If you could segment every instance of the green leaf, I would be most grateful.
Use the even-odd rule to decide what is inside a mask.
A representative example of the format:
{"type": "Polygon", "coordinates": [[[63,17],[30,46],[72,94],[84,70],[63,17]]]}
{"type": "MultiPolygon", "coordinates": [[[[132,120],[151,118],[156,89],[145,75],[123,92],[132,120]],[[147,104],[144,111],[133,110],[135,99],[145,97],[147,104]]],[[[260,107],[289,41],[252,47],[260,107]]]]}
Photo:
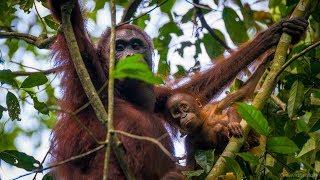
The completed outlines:
{"type": "Polygon", "coordinates": [[[177,67],[178,71],[174,74],[174,77],[178,78],[185,77],[187,75],[187,71],[185,70],[183,66],[179,65],[177,65],[177,67]]]}
{"type": "Polygon", "coordinates": [[[197,150],[195,153],[195,159],[197,163],[198,164],[204,169],[206,173],[209,173],[213,165],[214,161],[214,150],[197,150]]]}
{"type": "Polygon", "coordinates": [[[5,109],[4,107],[0,105],[0,119],[1,119],[3,115],[3,111],[6,111],[6,107],[5,109]]]}
{"type": "Polygon", "coordinates": [[[273,152],[279,153],[282,154],[291,154],[297,152],[299,149],[293,141],[286,137],[273,137],[269,139],[268,138],[267,145],[267,149],[273,152]]]}
{"type": "Polygon", "coordinates": [[[182,31],[177,24],[171,21],[167,23],[162,26],[159,30],[160,36],[164,36],[166,39],[166,36],[168,36],[172,33],[173,33],[177,35],[182,35],[183,33],[182,31]]]}
{"type": "MultiPolygon", "coordinates": [[[[225,49],[222,45],[215,40],[210,34],[205,34],[203,38],[202,37],[202,42],[203,42],[208,55],[210,58],[214,58],[218,57],[222,55],[225,49]]],[[[216,29],[213,29],[213,30],[218,37],[223,41],[225,42],[225,38],[222,32],[216,29]]]]}
{"type": "Polygon", "coordinates": [[[315,139],[314,138],[310,138],[304,145],[296,158],[298,158],[311,151],[315,149],[316,149],[317,145],[316,145],[317,143],[315,139]]]}
{"type": "Polygon", "coordinates": [[[192,19],[193,14],[194,16],[194,8],[191,8],[189,11],[182,16],[181,23],[187,23],[191,21],[192,19]]]}
{"type": "Polygon", "coordinates": [[[43,176],[42,180],[54,180],[53,176],[52,175],[50,171],[48,174],[47,172],[47,174],[43,176]]]}
{"type": "Polygon", "coordinates": [[[237,162],[237,161],[232,158],[225,156],[222,157],[226,160],[226,164],[228,164],[228,168],[234,172],[234,173],[237,177],[237,179],[242,179],[243,173],[243,172],[240,166],[237,162]]]}
{"type": "Polygon", "coordinates": [[[40,113],[48,115],[49,113],[49,109],[46,103],[42,102],[40,102],[35,94],[36,93],[34,93],[30,91],[26,91],[30,96],[33,100],[34,106],[35,109],[39,111],[37,112],[41,112],[40,113]]]}
{"type": "Polygon", "coordinates": [[[296,129],[295,124],[296,123],[290,120],[286,121],[286,122],[284,126],[284,130],[285,136],[289,137],[289,138],[293,137],[296,133],[294,130],[296,129]]]}
{"type": "Polygon", "coordinates": [[[26,154],[25,153],[14,150],[5,150],[0,152],[0,159],[1,159],[9,164],[10,164],[17,167],[22,168],[28,171],[32,171],[33,170],[42,168],[40,162],[38,161],[33,157],[26,154]]]}
{"type": "Polygon", "coordinates": [[[1,83],[5,83],[10,85],[14,87],[18,87],[18,85],[15,79],[15,77],[11,70],[0,70],[0,81],[1,83]]]}
{"type": "Polygon", "coordinates": [[[8,92],[6,96],[6,102],[9,115],[9,118],[10,116],[11,120],[15,120],[19,121],[21,120],[19,116],[20,116],[20,111],[21,113],[19,102],[17,98],[14,94],[9,91],[8,92]]]}
{"type": "Polygon", "coordinates": [[[312,115],[312,113],[310,112],[306,112],[303,116],[298,118],[296,121],[297,132],[299,133],[300,132],[307,132],[309,131],[309,127],[308,124],[310,119],[312,115]]]}
{"type": "Polygon", "coordinates": [[[248,152],[243,152],[241,153],[237,153],[237,155],[238,155],[243,159],[246,161],[247,161],[253,165],[254,166],[259,164],[259,160],[258,157],[254,156],[252,153],[248,152]]]}
{"type": "Polygon", "coordinates": [[[222,15],[225,25],[226,29],[229,34],[230,37],[235,44],[246,42],[249,38],[246,31],[245,25],[238,15],[237,14],[232,8],[226,7],[225,7],[222,13],[222,15]]]}
{"type": "Polygon", "coordinates": [[[301,119],[297,119],[296,122],[296,126],[298,134],[300,132],[307,132],[308,130],[308,124],[301,119]]]}
{"type": "Polygon", "coordinates": [[[204,170],[195,170],[193,171],[182,171],[182,173],[185,177],[186,176],[187,179],[192,179],[192,177],[197,177],[201,175],[203,172],[204,174],[204,170]]]}
{"type": "Polygon", "coordinates": [[[294,82],[290,90],[289,98],[288,103],[288,108],[287,106],[288,112],[288,114],[291,119],[294,115],[295,115],[297,110],[301,105],[302,102],[304,98],[304,86],[302,82],[298,80],[294,82]]]}
{"type": "Polygon", "coordinates": [[[58,30],[58,29],[60,25],[52,16],[53,15],[48,15],[44,17],[44,19],[46,23],[51,29],[58,30]]]}
{"type": "MultiPolygon", "coordinates": [[[[170,14],[172,8],[175,3],[176,0],[170,0],[166,2],[160,6],[160,10],[165,13],[168,14],[170,14]]],[[[157,3],[158,5],[165,1],[166,0],[161,0],[157,1],[157,3]]]]}
{"type": "Polygon", "coordinates": [[[268,136],[269,134],[269,128],[267,120],[265,118],[261,112],[257,109],[254,106],[243,103],[238,103],[239,106],[237,110],[238,112],[241,116],[249,125],[251,127],[258,133],[263,135],[268,136]]]}
{"type": "Polygon", "coordinates": [[[140,80],[150,84],[162,84],[163,82],[161,78],[153,75],[153,74],[148,66],[143,59],[143,56],[140,54],[136,54],[138,55],[131,56],[124,59],[121,59],[116,65],[115,69],[113,73],[114,78],[118,79],[129,78],[140,80]]]}
{"type": "Polygon", "coordinates": [[[142,29],[146,29],[145,28],[147,25],[147,21],[151,20],[150,19],[150,15],[148,14],[147,14],[143,16],[138,18],[139,19],[135,19],[133,20],[133,24],[134,24],[138,26],[142,29]]]}
{"type": "Polygon", "coordinates": [[[37,86],[39,86],[44,84],[49,81],[48,80],[44,73],[40,72],[39,73],[35,73],[30,75],[22,82],[21,87],[22,88],[31,88],[37,86]]]}

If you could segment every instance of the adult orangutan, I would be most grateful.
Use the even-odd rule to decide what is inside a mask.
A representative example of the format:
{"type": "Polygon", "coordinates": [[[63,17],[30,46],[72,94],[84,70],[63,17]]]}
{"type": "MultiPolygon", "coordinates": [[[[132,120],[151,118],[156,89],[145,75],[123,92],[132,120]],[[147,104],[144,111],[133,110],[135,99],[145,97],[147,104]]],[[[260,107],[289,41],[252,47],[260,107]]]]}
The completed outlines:
{"type": "MultiPolygon", "coordinates": [[[[163,113],[168,96],[177,92],[183,92],[197,94],[202,103],[206,103],[240,71],[266,50],[276,45],[282,32],[286,32],[297,39],[307,27],[307,22],[302,19],[292,19],[276,24],[260,34],[253,40],[226,59],[219,60],[214,67],[198,76],[193,78],[187,83],[175,89],[168,87],[157,87],[134,79],[124,79],[115,83],[114,125],[115,129],[138,135],[156,138],[168,133],[164,125],[165,121],[163,113]]],[[[175,177],[172,172],[178,172],[176,164],[153,144],[119,135],[120,140],[126,152],[125,159],[137,179],[159,179],[163,177],[175,177]]],[[[84,21],[78,1],[71,14],[71,20],[81,54],[94,85],[98,90],[107,80],[108,69],[109,39],[110,31],[108,30],[103,34],[97,47],[91,42],[84,26],[84,21]]],[[[96,147],[97,143],[79,123],[70,114],[61,112],[59,116],[59,120],[53,131],[52,148],[53,161],[57,162],[88,151],[96,147]]],[[[76,73],[69,54],[64,35],[60,32],[51,50],[56,54],[56,63],[64,68],[61,83],[63,96],[60,101],[61,109],[70,112],[74,111],[88,101],[76,73]]],[[[130,25],[124,25],[117,28],[116,35],[116,60],[137,53],[143,53],[145,62],[152,68],[152,43],[148,35],[136,26],[130,25]]],[[[57,167],[53,172],[58,179],[100,179],[102,175],[104,152],[100,151],[86,157],[57,167]]],[[[105,125],[98,121],[92,108],[88,107],[77,114],[78,119],[101,141],[105,139],[105,125]]],[[[124,175],[113,153],[112,152],[109,167],[109,179],[124,179],[124,175]]],[[[61,23],[61,6],[68,0],[49,0],[52,12],[57,20],[61,23]]],[[[167,136],[160,141],[170,152],[174,152],[172,140],[167,136]]],[[[176,173],[176,178],[181,178],[178,173],[176,173]]],[[[104,103],[108,100],[104,99],[104,103]]]]}

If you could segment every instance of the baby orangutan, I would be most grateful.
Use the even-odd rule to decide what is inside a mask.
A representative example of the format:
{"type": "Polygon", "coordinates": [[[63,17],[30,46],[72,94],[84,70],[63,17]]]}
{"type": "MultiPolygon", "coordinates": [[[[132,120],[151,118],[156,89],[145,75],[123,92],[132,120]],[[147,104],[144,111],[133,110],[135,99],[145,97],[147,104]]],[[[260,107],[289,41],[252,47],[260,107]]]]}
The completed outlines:
{"type": "Polygon", "coordinates": [[[176,93],[169,98],[167,102],[167,107],[171,116],[175,122],[181,129],[191,135],[196,135],[202,143],[208,144],[212,147],[219,149],[224,144],[226,144],[231,136],[242,137],[242,129],[239,123],[238,118],[228,117],[233,115],[233,113],[225,112],[225,111],[221,114],[214,113],[217,106],[217,104],[209,104],[203,107],[197,102],[196,98],[188,94],[182,93],[176,93]]]}

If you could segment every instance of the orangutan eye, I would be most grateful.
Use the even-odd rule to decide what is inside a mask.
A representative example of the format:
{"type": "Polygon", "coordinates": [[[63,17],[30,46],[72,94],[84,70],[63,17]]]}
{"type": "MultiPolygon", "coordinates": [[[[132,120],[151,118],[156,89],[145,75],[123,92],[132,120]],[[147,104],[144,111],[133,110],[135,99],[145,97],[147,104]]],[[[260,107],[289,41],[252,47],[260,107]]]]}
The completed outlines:
{"type": "Polygon", "coordinates": [[[190,107],[186,104],[184,103],[183,102],[180,106],[181,109],[185,111],[187,111],[189,108],[190,107]]]}
{"type": "Polygon", "coordinates": [[[131,44],[132,48],[132,49],[136,50],[140,50],[138,49],[143,48],[143,42],[141,40],[137,39],[133,39],[130,44],[131,44]]]}
{"type": "Polygon", "coordinates": [[[116,51],[123,51],[125,49],[126,45],[125,43],[121,41],[117,41],[116,44],[116,51]]]}

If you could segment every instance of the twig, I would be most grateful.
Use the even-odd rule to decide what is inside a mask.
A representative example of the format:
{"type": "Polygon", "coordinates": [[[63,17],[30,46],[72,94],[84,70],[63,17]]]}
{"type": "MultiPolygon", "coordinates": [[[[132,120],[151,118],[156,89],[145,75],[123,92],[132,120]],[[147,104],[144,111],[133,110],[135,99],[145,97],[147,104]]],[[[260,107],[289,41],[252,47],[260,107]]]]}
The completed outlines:
{"type": "Polygon", "coordinates": [[[277,76],[279,76],[289,65],[300,57],[306,54],[306,53],[320,45],[320,41],[316,41],[318,42],[314,43],[306,48],[304,50],[299,53],[292,56],[281,68],[277,73],[277,76]]]}
{"type": "Polygon", "coordinates": [[[136,135],[128,133],[129,132],[126,132],[118,130],[113,130],[109,132],[112,132],[124,135],[125,136],[136,139],[141,140],[147,141],[152,143],[156,145],[169,157],[174,161],[176,162],[177,160],[178,159],[171,155],[171,154],[157,139],[149,137],[136,135]]]}
{"type": "Polygon", "coordinates": [[[56,39],[56,35],[46,38],[40,37],[42,36],[37,37],[29,34],[27,34],[16,32],[12,32],[0,31],[0,39],[3,38],[7,38],[14,39],[23,40],[28,43],[37,47],[40,49],[48,49],[52,42],[56,39]]]}
{"type": "Polygon", "coordinates": [[[286,110],[286,105],[283,101],[273,94],[272,93],[271,98],[275,104],[279,107],[284,111],[286,110]]]}
{"type": "Polygon", "coordinates": [[[62,70],[62,67],[56,67],[51,69],[45,70],[39,70],[35,72],[18,71],[16,71],[10,72],[15,76],[27,76],[38,73],[44,73],[42,74],[47,75],[51,74],[56,73],[62,70]]]}
{"type": "MultiPolygon", "coordinates": [[[[202,25],[217,42],[222,46],[230,53],[232,53],[232,49],[221,39],[218,36],[212,29],[208,24],[205,19],[201,9],[199,7],[195,6],[196,10],[196,13],[201,22],[202,25]]],[[[193,3],[199,5],[199,0],[193,0],[193,3]]]]}
{"type": "MultiPolygon", "coordinates": [[[[197,8],[204,9],[205,10],[212,11],[213,9],[208,6],[200,4],[199,5],[199,1],[198,3],[191,2],[187,0],[185,1],[190,4],[191,4],[197,8]]],[[[213,11],[217,11],[219,10],[215,10],[213,11]]]]}
{"type": "Polygon", "coordinates": [[[110,143],[112,147],[114,153],[124,174],[125,175],[127,180],[135,180],[135,179],[134,175],[127,162],[126,156],[126,152],[120,141],[114,133],[111,138],[112,138],[111,142],[110,143]]]}
{"type": "MultiPolygon", "coordinates": [[[[112,75],[114,70],[115,58],[115,48],[116,28],[116,11],[115,2],[114,0],[110,0],[109,4],[110,8],[111,22],[111,29],[109,45],[110,45],[109,63],[108,92],[108,116],[106,133],[107,135],[106,142],[111,142],[111,138],[112,134],[109,132],[114,129],[113,124],[114,101],[114,79],[112,75]]],[[[107,180],[108,179],[109,171],[109,162],[110,158],[111,146],[108,146],[106,149],[104,161],[103,176],[103,180],[107,180]]]]}
{"type": "Polygon", "coordinates": [[[49,169],[59,166],[72,161],[82,158],[98,151],[104,148],[107,144],[102,144],[104,145],[101,145],[91,150],[86,152],[79,155],[77,155],[62,161],[49,166],[45,168],[39,169],[34,170],[34,171],[21,175],[13,179],[14,180],[16,180],[29,175],[36,173],[42,172],[49,169]]]}
{"type": "MultiPolygon", "coordinates": [[[[46,153],[40,164],[40,166],[42,166],[45,160],[49,154],[50,152],[50,147],[49,149],[46,153]]],[[[36,180],[36,175],[37,177],[38,172],[36,172],[32,180],[36,180]]]]}
{"type": "MultiPolygon", "coordinates": [[[[274,88],[277,72],[285,62],[287,54],[288,49],[292,39],[290,35],[283,33],[281,37],[276,50],[275,55],[271,68],[270,72],[267,76],[263,84],[261,89],[258,93],[254,99],[252,104],[258,109],[262,109],[266,101],[269,97],[274,88]]],[[[239,151],[244,141],[244,138],[236,138],[232,137],[229,142],[221,156],[220,156],[207,177],[207,179],[215,179],[224,173],[227,167],[226,162],[223,157],[226,156],[230,157],[234,157],[235,153],[239,151]]],[[[291,16],[291,18],[298,17],[302,17],[306,14],[309,9],[312,0],[300,0],[300,1],[291,16]]],[[[240,123],[243,129],[244,137],[248,137],[247,136],[250,130],[250,128],[246,122],[243,119],[240,123]]],[[[262,154],[264,152],[266,144],[266,139],[262,137],[260,138],[264,141],[260,141],[259,151],[258,154],[262,154]]]]}
{"type": "Polygon", "coordinates": [[[140,4],[141,4],[142,0],[132,0],[129,5],[128,8],[124,10],[123,15],[121,21],[122,22],[124,22],[130,20],[133,16],[140,4]]]}
{"type": "Polygon", "coordinates": [[[117,25],[117,27],[121,26],[125,24],[129,24],[129,23],[142,17],[148,14],[157,8],[161,6],[167,2],[169,0],[165,0],[163,1],[159,4],[158,4],[153,8],[146,12],[134,18],[133,18],[130,20],[123,22],[121,22],[121,23],[117,25]]]}
{"type": "Polygon", "coordinates": [[[82,128],[89,134],[97,144],[105,144],[104,140],[103,142],[98,140],[95,136],[93,132],[86,126],[82,123],[84,122],[81,122],[75,113],[76,112],[70,112],[65,110],[59,109],[61,108],[49,107],[51,108],[47,108],[51,111],[57,111],[65,113],[71,115],[77,122],[81,127],[82,128]]]}
{"type": "Polygon", "coordinates": [[[84,123],[80,121],[76,114],[72,113],[70,113],[81,127],[92,137],[95,142],[99,144],[103,144],[104,142],[99,141],[93,133],[88,127],[83,124],[84,123]]]}
{"type": "Polygon", "coordinates": [[[290,167],[284,162],[276,157],[271,153],[267,151],[266,155],[267,154],[268,154],[277,161],[284,167],[290,172],[288,173],[293,173],[294,171],[295,170],[290,167]]]}
{"type": "Polygon", "coordinates": [[[38,11],[35,1],[33,3],[37,14],[42,24],[46,35],[48,34],[48,32],[46,26],[46,25],[43,20],[38,11]]]}

